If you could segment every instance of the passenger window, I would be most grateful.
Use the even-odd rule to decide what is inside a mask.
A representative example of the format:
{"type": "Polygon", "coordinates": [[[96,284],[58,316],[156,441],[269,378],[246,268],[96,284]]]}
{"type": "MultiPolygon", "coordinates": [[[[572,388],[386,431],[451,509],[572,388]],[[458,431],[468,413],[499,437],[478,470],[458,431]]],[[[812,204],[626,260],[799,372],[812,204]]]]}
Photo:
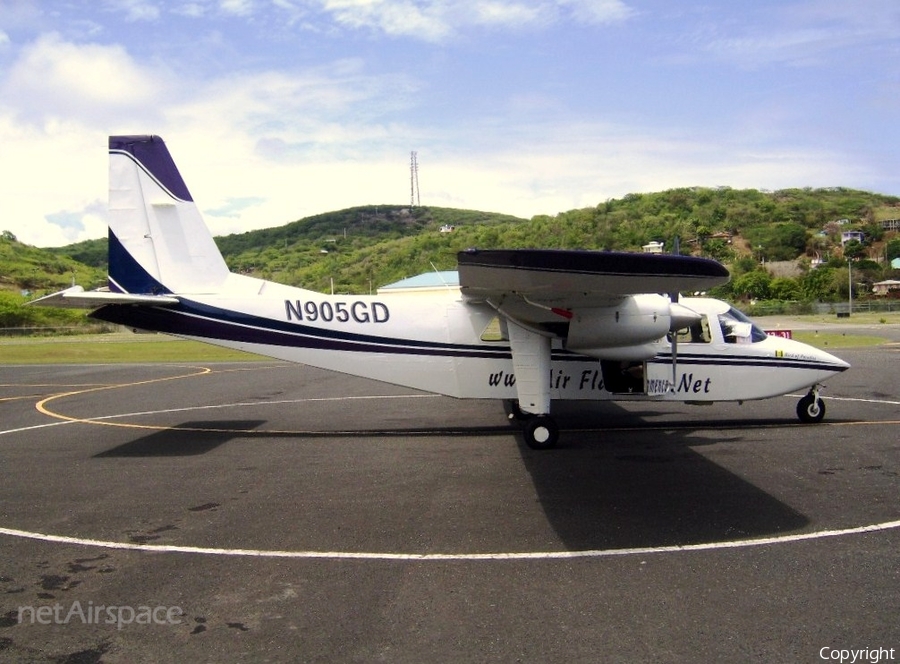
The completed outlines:
{"type": "Polygon", "coordinates": [[[490,321],[481,334],[481,340],[487,342],[492,342],[507,341],[499,316],[497,316],[490,321]]]}

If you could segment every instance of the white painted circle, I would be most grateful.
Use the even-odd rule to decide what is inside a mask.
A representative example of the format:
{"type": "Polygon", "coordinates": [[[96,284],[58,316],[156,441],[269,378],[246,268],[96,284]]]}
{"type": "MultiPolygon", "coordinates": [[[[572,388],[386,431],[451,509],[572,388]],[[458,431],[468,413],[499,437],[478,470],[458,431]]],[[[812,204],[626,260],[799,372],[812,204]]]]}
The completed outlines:
{"type": "MultiPolygon", "coordinates": [[[[746,548],[885,531],[900,528],[900,519],[873,524],[834,530],[825,530],[745,540],[731,540],[696,544],[612,549],[517,552],[447,553],[422,553],[285,550],[201,547],[193,546],[143,544],[90,539],[0,527],[0,535],[55,543],[112,549],[154,552],[264,558],[385,560],[430,561],[532,560],[594,558],[746,548]]],[[[143,416],[176,412],[269,405],[273,403],[289,403],[321,401],[420,398],[432,398],[437,395],[374,395],[369,396],[300,399],[275,402],[245,402],[155,410],[100,416],[87,419],[61,421],[0,431],[2,435],[82,422],[107,423],[111,420],[134,416],[143,416]]],[[[533,433],[535,440],[542,443],[550,438],[550,430],[545,426],[537,426],[533,433]]],[[[863,399],[843,399],[847,401],[861,401],[898,405],[895,401],[863,399]]]]}

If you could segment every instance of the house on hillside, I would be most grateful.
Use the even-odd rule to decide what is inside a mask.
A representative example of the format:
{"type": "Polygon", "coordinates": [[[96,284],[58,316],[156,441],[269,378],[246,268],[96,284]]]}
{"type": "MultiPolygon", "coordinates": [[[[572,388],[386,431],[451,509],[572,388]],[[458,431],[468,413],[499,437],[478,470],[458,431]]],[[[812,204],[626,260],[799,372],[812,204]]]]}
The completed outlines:
{"type": "Polygon", "coordinates": [[[647,244],[642,246],[643,253],[658,254],[663,253],[664,242],[652,241],[647,244]]]}
{"type": "Polygon", "coordinates": [[[842,248],[848,241],[855,240],[861,243],[865,243],[865,235],[862,231],[854,230],[844,231],[841,234],[841,242],[842,248]]]}
{"type": "Polygon", "coordinates": [[[873,284],[873,293],[876,295],[885,295],[892,291],[900,291],[900,280],[887,280],[879,282],[873,284]]]}

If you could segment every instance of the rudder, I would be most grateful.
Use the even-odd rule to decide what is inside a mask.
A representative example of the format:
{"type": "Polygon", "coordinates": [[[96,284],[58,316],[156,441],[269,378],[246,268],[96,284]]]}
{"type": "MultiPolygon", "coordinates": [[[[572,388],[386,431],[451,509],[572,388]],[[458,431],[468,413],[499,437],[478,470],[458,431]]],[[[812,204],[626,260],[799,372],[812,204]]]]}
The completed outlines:
{"type": "Polygon", "coordinates": [[[209,293],[220,289],[229,271],[163,140],[159,136],[145,135],[141,136],[110,136],[109,141],[109,288],[116,292],[139,293],[209,293]]]}

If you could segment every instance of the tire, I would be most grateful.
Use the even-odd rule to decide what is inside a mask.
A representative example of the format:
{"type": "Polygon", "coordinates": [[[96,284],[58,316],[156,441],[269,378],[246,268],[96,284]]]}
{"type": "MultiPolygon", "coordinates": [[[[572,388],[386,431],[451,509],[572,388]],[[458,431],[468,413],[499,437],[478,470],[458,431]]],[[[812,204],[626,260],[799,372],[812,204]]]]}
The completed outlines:
{"type": "Polygon", "coordinates": [[[800,399],[797,406],[797,415],[801,422],[806,423],[818,423],[822,421],[825,415],[825,406],[824,402],[821,398],[817,398],[809,394],[800,399]]]}
{"type": "Polygon", "coordinates": [[[526,444],[532,449],[537,450],[546,450],[555,447],[558,440],[559,431],[558,427],[552,417],[545,415],[530,417],[525,426],[523,432],[526,444]]]}

